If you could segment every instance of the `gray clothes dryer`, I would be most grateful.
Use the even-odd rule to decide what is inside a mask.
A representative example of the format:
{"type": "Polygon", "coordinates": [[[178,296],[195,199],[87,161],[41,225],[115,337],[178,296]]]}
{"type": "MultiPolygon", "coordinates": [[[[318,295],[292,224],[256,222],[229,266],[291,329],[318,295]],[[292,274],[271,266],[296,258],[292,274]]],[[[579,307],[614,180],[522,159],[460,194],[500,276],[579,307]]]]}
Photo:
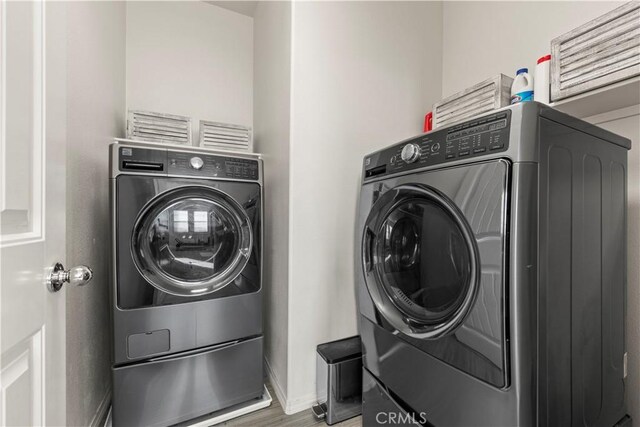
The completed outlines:
{"type": "Polygon", "coordinates": [[[175,424],[259,397],[263,393],[261,268],[262,264],[262,161],[256,155],[226,154],[193,147],[177,148],[154,144],[116,143],[110,146],[113,249],[111,302],[113,330],[113,426],[158,426],[175,424]]]}
{"type": "Polygon", "coordinates": [[[365,156],[357,222],[356,277],[360,332],[363,344],[363,425],[506,426],[612,426],[628,421],[625,404],[625,333],[627,152],[631,141],[539,104],[523,103],[413,138],[365,156]]]}

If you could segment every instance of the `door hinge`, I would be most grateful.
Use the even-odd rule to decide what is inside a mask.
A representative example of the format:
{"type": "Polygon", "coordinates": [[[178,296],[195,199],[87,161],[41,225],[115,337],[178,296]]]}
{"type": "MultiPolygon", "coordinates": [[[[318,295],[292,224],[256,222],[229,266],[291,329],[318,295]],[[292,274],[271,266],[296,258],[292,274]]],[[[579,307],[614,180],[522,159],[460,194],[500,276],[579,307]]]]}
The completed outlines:
{"type": "Polygon", "coordinates": [[[623,379],[626,379],[628,374],[628,355],[626,351],[623,356],[623,379]]]}

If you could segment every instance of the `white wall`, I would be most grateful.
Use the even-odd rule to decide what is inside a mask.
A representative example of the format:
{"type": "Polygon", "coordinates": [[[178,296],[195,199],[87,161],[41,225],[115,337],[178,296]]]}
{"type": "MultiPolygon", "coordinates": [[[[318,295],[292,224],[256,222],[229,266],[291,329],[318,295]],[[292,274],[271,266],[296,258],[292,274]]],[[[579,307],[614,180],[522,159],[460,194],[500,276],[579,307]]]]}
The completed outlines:
{"type": "Polygon", "coordinates": [[[289,413],[308,408],[315,401],[315,347],[320,343],[356,334],[356,307],[353,282],[354,255],[353,246],[357,197],[359,190],[362,159],[366,153],[421,132],[423,115],[441,95],[441,2],[300,2],[293,4],[291,117],[289,237],[289,322],[287,397],[285,411],[289,413]]]}
{"type": "MultiPolygon", "coordinates": [[[[442,89],[444,97],[501,72],[513,76],[517,68],[526,67],[533,68],[538,57],[550,52],[550,40],[625,3],[626,2],[445,2],[443,12],[443,69],[442,89]],[[498,22],[500,25],[481,25],[487,22],[498,22]]],[[[628,197],[629,208],[628,213],[628,292],[626,337],[629,356],[629,377],[627,381],[628,411],[634,420],[640,419],[640,311],[640,272],[637,261],[640,257],[640,146],[640,125],[639,106],[611,112],[585,119],[633,140],[633,147],[629,154],[628,197]]]]}
{"type": "Polygon", "coordinates": [[[288,310],[289,236],[290,123],[291,19],[291,2],[268,1],[258,3],[254,13],[254,143],[255,151],[262,153],[265,166],[265,202],[263,280],[265,356],[268,372],[280,400],[284,401],[287,394],[288,310]]]}
{"type": "Polygon", "coordinates": [[[167,2],[141,2],[135,1],[126,3],[126,92],[128,109],[141,109],[193,117],[193,138],[196,145],[198,136],[198,120],[203,119],[252,126],[253,118],[253,18],[199,1],[167,2]]]}
{"type": "Polygon", "coordinates": [[[67,252],[65,267],[84,264],[93,268],[94,277],[91,283],[81,288],[66,287],[67,363],[67,425],[86,426],[100,422],[110,404],[111,378],[111,339],[109,309],[109,226],[108,146],[114,137],[124,136],[125,86],[125,4],[120,2],[68,2],[67,7],[67,120],[66,124],[67,146],[66,206],[67,252]]]}
{"type": "Polygon", "coordinates": [[[626,2],[606,1],[575,1],[571,2],[559,1],[531,1],[497,2],[475,1],[468,2],[446,1],[443,8],[443,78],[442,82],[443,96],[448,96],[483,80],[501,73],[514,77],[517,68],[526,67],[533,70],[539,57],[550,53],[550,41],[586,22],[611,10],[626,2]]]}

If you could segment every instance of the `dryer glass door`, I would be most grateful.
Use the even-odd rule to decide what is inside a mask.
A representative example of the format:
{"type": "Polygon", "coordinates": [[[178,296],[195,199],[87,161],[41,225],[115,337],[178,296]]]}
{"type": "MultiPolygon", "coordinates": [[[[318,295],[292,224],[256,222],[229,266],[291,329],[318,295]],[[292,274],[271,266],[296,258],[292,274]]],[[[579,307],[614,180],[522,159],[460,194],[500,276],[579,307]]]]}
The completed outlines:
{"type": "Polygon", "coordinates": [[[252,237],[250,221],[245,211],[236,201],[221,191],[209,187],[192,186],[182,187],[162,193],[148,203],[137,218],[131,242],[132,255],[137,269],[150,284],[163,291],[174,295],[193,296],[214,292],[229,284],[240,274],[247,263],[251,251],[252,237]]]}
{"type": "Polygon", "coordinates": [[[474,302],[479,286],[479,262],[477,245],[473,232],[454,202],[436,189],[422,185],[401,185],[388,191],[376,202],[367,221],[363,243],[364,262],[368,288],[377,307],[396,328],[410,336],[425,338],[437,338],[453,330],[462,323],[474,302]]]}

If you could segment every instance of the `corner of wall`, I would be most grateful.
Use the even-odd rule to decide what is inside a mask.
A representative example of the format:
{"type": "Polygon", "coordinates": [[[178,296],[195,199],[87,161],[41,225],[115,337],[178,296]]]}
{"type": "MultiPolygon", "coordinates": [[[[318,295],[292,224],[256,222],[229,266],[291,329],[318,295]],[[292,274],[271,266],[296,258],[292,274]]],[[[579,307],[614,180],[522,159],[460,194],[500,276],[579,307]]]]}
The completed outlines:
{"type": "Polygon", "coordinates": [[[314,393],[296,398],[289,399],[286,390],[283,386],[281,380],[271,366],[267,357],[265,357],[264,362],[268,379],[272,386],[277,399],[280,403],[285,414],[290,415],[294,414],[309,408],[311,406],[316,403],[316,394],[314,393]]]}
{"type": "Polygon", "coordinates": [[[266,371],[268,379],[272,386],[278,400],[284,408],[286,405],[287,399],[286,390],[283,388],[282,383],[278,376],[271,366],[266,355],[264,361],[266,371]]]}
{"type": "Polygon", "coordinates": [[[314,405],[317,401],[316,396],[316,392],[303,396],[286,400],[286,404],[283,408],[284,412],[288,415],[292,415],[307,409],[314,405]]]}
{"type": "MultiPolygon", "coordinates": [[[[294,155],[293,149],[294,131],[294,112],[295,106],[294,97],[295,59],[295,25],[296,3],[293,1],[289,3],[289,124],[288,128],[289,142],[288,153],[290,162],[294,155]]],[[[289,252],[287,256],[289,260],[287,268],[287,290],[288,298],[291,298],[291,289],[293,281],[293,263],[291,259],[293,251],[293,235],[292,231],[293,205],[289,200],[288,213],[289,219],[288,246],[289,252]]],[[[287,359],[286,363],[287,375],[287,390],[291,390],[291,373],[292,350],[291,341],[290,324],[292,317],[292,308],[288,301],[287,306],[287,325],[288,331],[286,339],[287,341],[287,359]]],[[[284,412],[287,414],[293,414],[291,407],[291,403],[285,395],[285,400],[281,400],[284,412]]],[[[291,198],[292,189],[294,184],[292,167],[290,166],[288,181],[289,193],[289,198],[291,198]]]]}
{"type": "Polygon", "coordinates": [[[444,97],[444,75],[445,71],[444,50],[445,24],[445,8],[447,3],[441,0],[440,27],[440,41],[439,46],[440,66],[441,70],[440,77],[440,93],[439,95],[441,99],[444,97]]]}
{"type": "Polygon", "coordinates": [[[128,62],[128,46],[127,42],[128,30],[129,25],[128,24],[129,6],[128,2],[125,2],[124,9],[124,74],[124,98],[123,115],[122,119],[125,127],[125,130],[122,136],[125,138],[127,137],[126,129],[128,125],[128,112],[129,100],[128,75],[129,71],[128,62]]]}
{"type": "Polygon", "coordinates": [[[272,184],[265,187],[265,255],[263,275],[265,307],[265,369],[276,396],[283,408],[287,408],[288,376],[288,343],[289,313],[288,306],[289,248],[289,196],[290,174],[289,158],[290,152],[290,80],[288,76],[290,69],[290,53],[291,33],[287,26],[290,22],[290,2],[259,2],[254,15],[254,51],[253,56],[254,77],[254,136],[257,148],[263,155],[265,166],[265,179],[272,184]]]}

